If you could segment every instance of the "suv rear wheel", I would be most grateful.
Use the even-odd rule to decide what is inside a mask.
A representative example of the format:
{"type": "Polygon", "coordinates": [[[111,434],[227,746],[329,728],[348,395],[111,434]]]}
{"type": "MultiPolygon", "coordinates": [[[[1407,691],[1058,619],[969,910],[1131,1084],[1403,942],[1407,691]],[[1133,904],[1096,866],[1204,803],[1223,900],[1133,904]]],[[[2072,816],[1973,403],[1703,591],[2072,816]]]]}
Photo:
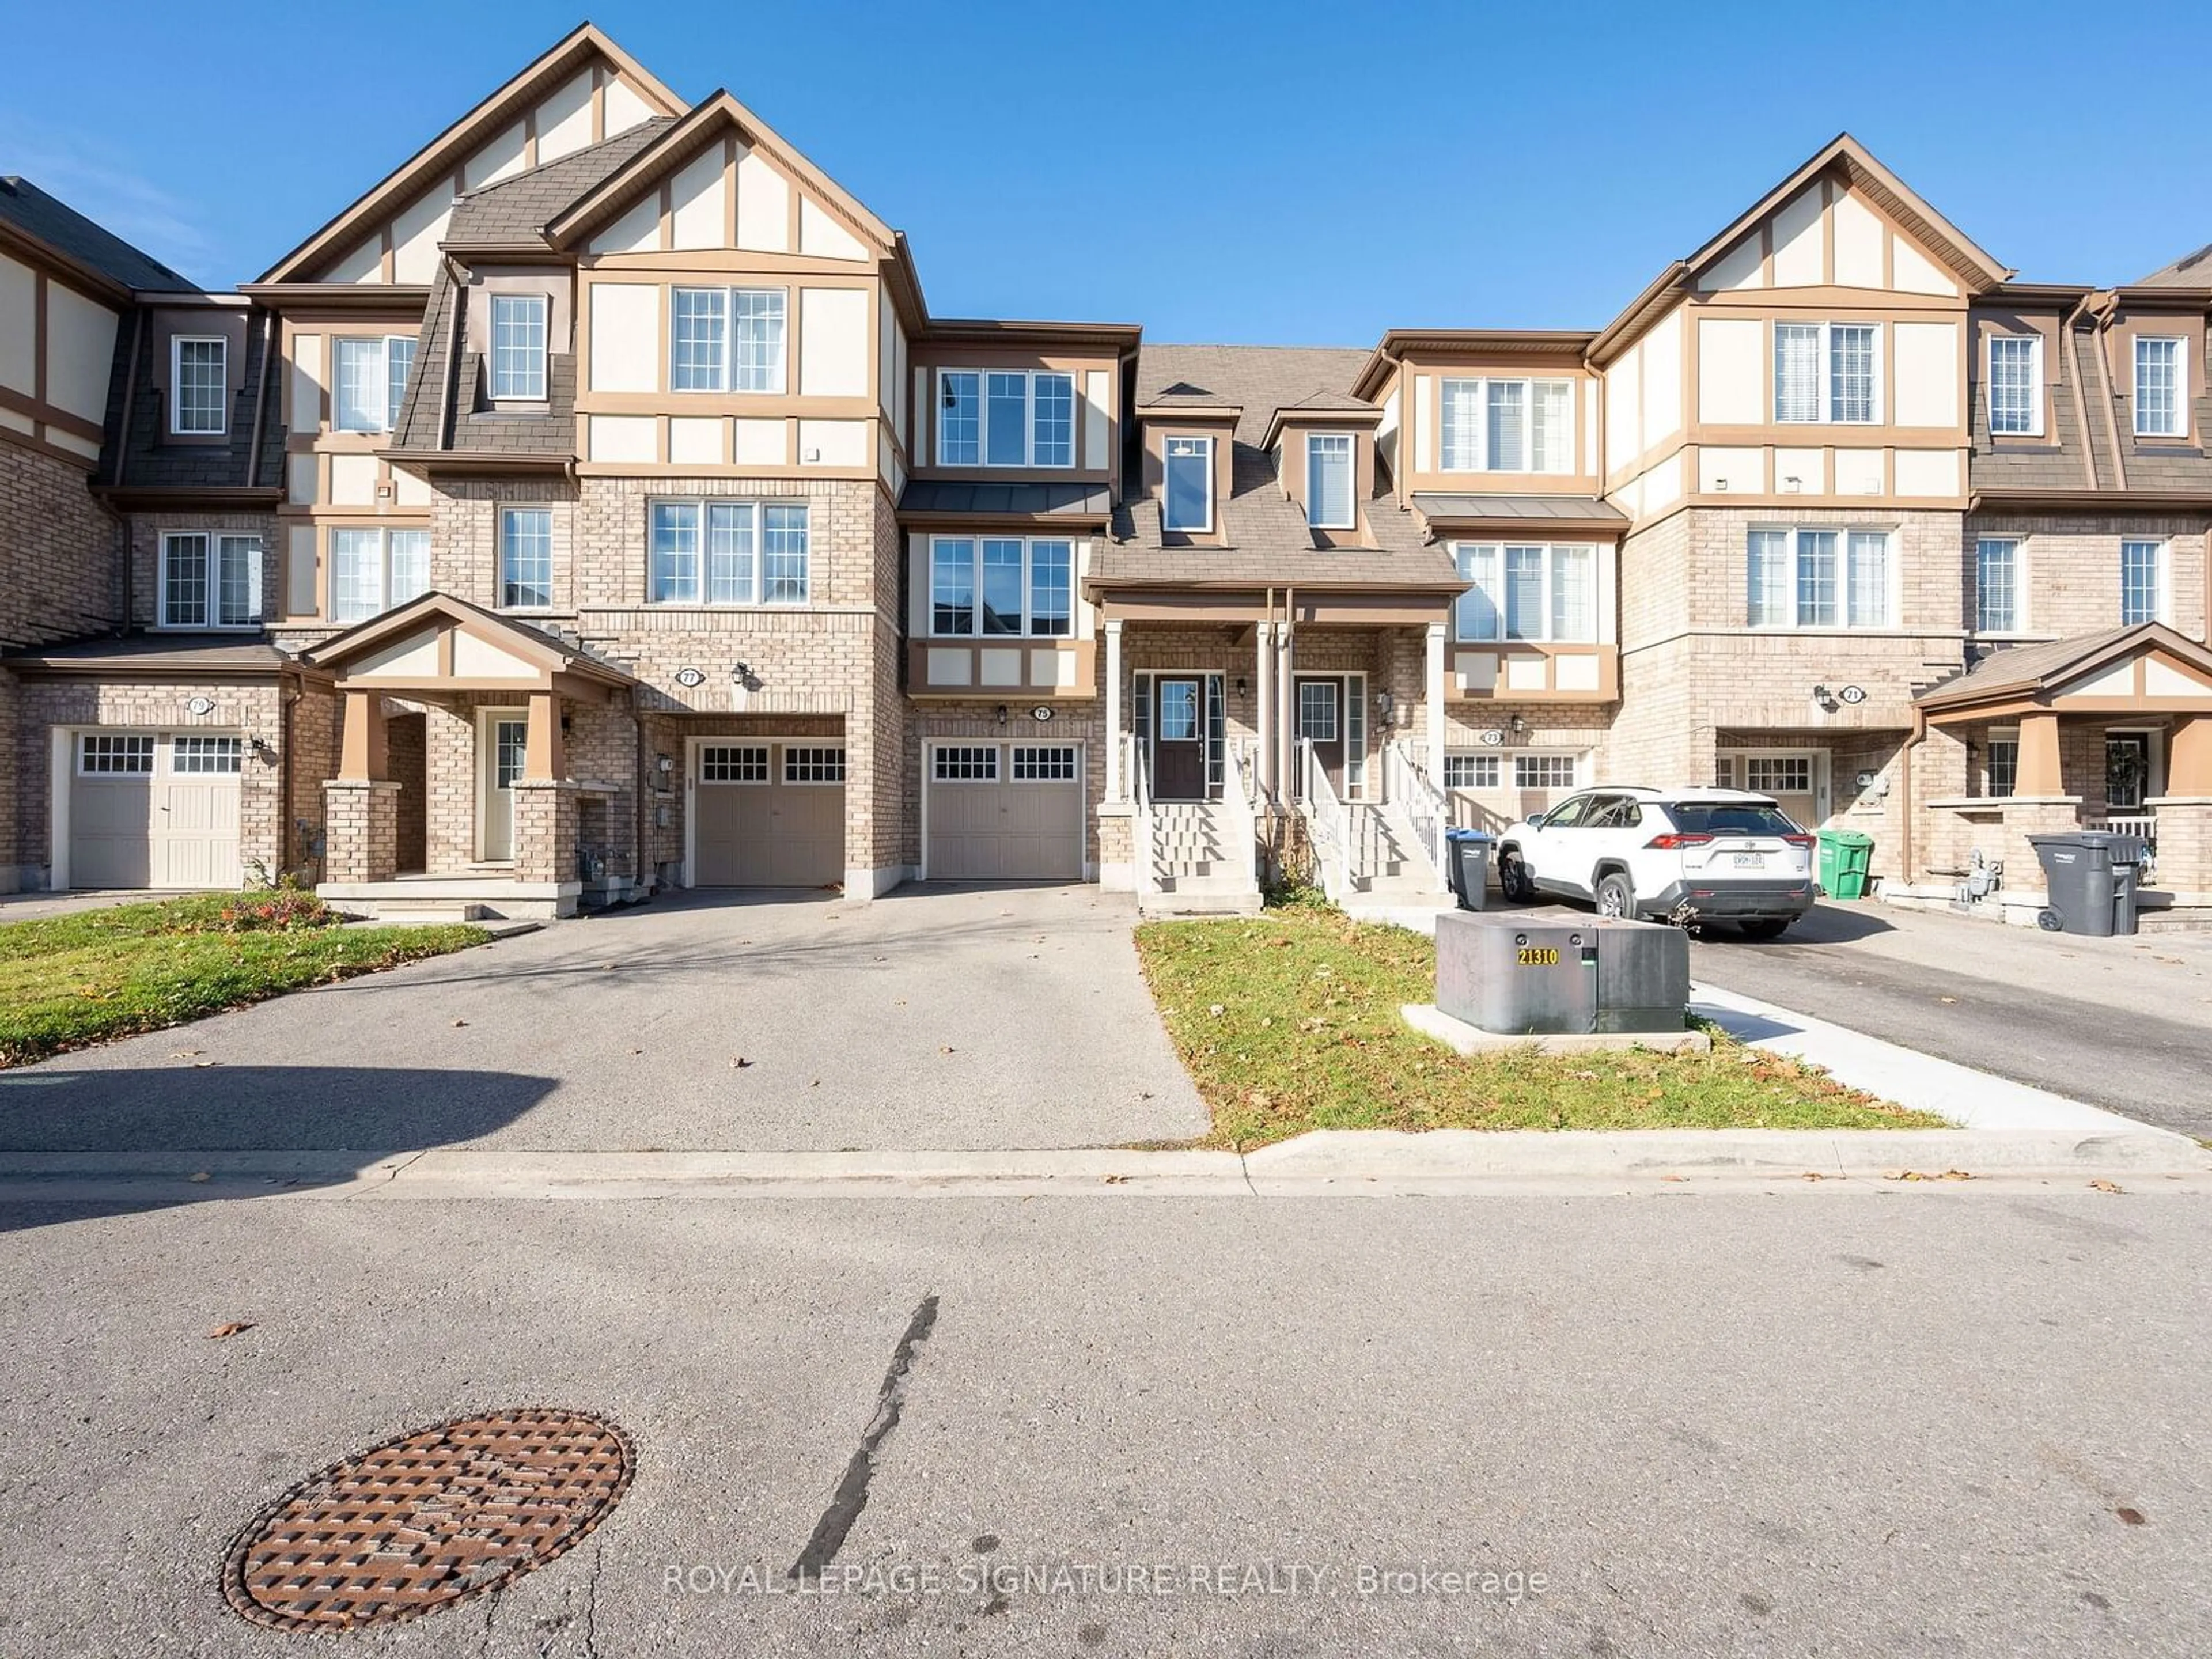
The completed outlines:
{"type": "Polygon", "coordinates": [[[1604,875],[1597,883],[1595,892],[1595,907],[1600,915],[1614,918],[1634,919],[1635,912],[1632,884],[1626,872],[1616,871],[1604,875]]]}

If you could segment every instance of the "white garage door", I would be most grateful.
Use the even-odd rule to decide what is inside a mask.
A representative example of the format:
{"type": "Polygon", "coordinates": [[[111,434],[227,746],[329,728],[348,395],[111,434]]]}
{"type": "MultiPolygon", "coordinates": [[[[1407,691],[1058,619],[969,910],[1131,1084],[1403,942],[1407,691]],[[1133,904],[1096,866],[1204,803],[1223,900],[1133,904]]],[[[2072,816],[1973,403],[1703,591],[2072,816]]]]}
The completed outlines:
{"type": "Polygon", "coordinates": [[[839,744],[761,742],[713,742],[698,747],[694,784],[696,884],[704,886],[828,886],[843,879],[846,751],[839,744]]]}
{"type": "Polygon", "coordinates": [[[231,888],[240,884],[239,828],[243,740],[236,736],[196,732],[101,732],[80,733],[75,739],[69,785],[69,880],[76,888],[231,888]]]}
{"type": "Polygon", "coordinates": [[[976,880],[1077,880],[1081,875],[1083,848],[1083,750],[1079,744],[970,743],[932,745],[927,775],[927,865],[929,878],[976,880]]]}

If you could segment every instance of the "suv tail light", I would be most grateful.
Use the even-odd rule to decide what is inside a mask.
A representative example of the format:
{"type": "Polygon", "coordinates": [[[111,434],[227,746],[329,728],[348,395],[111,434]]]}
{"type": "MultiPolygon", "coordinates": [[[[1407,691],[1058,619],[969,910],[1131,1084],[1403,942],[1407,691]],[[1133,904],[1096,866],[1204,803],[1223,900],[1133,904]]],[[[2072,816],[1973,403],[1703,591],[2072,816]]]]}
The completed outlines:
{"type": "Polygon", "coordinates": [[[1816,837],[1811,834],[1802,833],[1787,834],[1780,838],[1786,843],[1794,846],[1811,848],[1816,844],[1816,837]]]}
{"type": "Polygon", "coordinates": [[[1670,850],[1686,847],[1708,844],[1715,841],[1715,836],[1706,833],[1682,833],[1668,832],[1655,836],[1645,844],[1648,849],[1670,850]]]}

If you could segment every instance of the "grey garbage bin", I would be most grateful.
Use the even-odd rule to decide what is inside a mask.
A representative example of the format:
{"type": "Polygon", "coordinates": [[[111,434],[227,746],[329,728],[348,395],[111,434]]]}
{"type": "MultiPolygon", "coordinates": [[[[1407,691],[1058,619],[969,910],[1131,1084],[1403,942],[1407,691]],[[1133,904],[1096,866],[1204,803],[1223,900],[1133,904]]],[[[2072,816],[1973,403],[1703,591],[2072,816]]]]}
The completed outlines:
{"type": "Polygon", "coordinates": [[[1479,831],[1455,829],[1446,830],[1448,884],[1461,909],[1480,912],[1486,908],[1487,859],[1494,838],[1479,831]]]}
{"type": "Polygon", "coordinates": [[[2047,905],[2037,918],[2043,929],[2087,936],[2106,937],[2136,933],[2136,889],[2144,846],[2140,837],[2104,831],[2084,830],[2029,836],[2046,879],[2047,905]]]}

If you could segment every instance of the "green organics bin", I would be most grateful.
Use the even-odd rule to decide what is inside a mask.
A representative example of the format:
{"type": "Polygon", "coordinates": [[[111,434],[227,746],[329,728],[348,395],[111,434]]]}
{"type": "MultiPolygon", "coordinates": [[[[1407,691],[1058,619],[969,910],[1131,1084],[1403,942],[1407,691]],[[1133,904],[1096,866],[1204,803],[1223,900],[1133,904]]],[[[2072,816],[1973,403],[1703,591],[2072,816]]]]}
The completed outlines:
{"type": "Polygon", "coordinates": [[[1855,900],[1865,897],[1874,838],[1863,833],[1846,830],[1823,830],[1818,832],[1818,883],[1824,894],[1833,898],[1855,900]]]}

